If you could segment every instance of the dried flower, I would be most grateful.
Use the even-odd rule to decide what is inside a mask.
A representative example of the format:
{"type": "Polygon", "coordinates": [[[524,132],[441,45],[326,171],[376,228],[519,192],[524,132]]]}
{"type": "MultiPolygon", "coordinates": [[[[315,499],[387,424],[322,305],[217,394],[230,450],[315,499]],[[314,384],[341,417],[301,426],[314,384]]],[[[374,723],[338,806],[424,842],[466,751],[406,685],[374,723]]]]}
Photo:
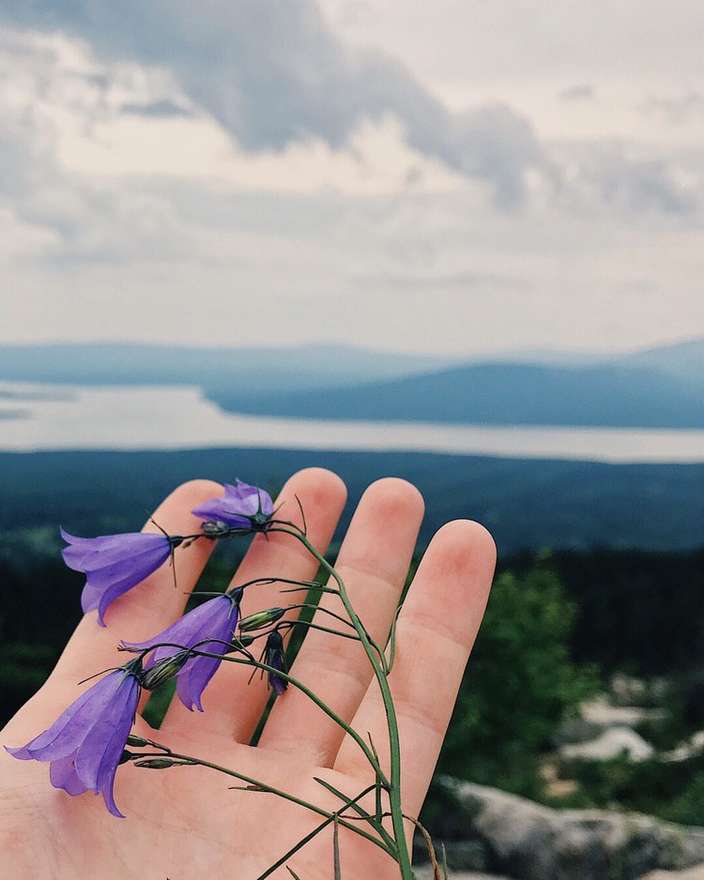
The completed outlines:
{"type": "MultiPolygon", "coordinates": [[[[238,622],[241,591],[236,590],[209,600],[187,613],[171,626],[146,641],[136,643],[122,642],[129,650],[144,650],[156,645],[163,645],[154,650],[145,664],[148,671],[167,658],[172,658],[197,645],[197,651],[224,655],[229,648],[220,642],[230,642],[238,622]],[[218,640],[209,643],[208,639],[218,640]]],[[[177,693],[182,703],[191,711],[194,707],[199,711],[203,711],[201,699],[202,693],[222,661],[212,657],[191,656],[177,672],[177,693]]]]}
{"type": "Polygon", "coordinates": [[[205,533],[212,532],[214,537],[223,532],[222,523],[231,529],[256,530],[266,525],[273,513],[273,503],[269,494],[264,490],[237,480],[234,485],[224,484],[224,496],[206,501],[191,512],[196,516],[216,525],[216,529],[203,527],[205,533]]]}
{"type": "Polygon", "coordinates": [[[104,617],[106,610],[113,601],[141,582],[163,564],[183,541],[182,537],[151,533],[130,533],[90,538],[75,537],[61,528],[61,536],[69,545],[63,549],[63,558],[69,568],[85,573],[87,577],[81,597],[81,602],[84,613],[97,608],[99,625],[105,626],[104,617]]]}
{"type": "MultiPolygon", "coordinates": [[[[282,636],[276,629],[269,634],[266,642],[263,656],[265,664],[284,673],[288,671],[282,636]]],[[[277,695],[281,696],[288,687],[288,681],[274,672],[268,671],[268,683],[270,688],[274,690],[277,695]]]]}
{"type": "Polygon", "coordinates": [[[140,660],[133,660],[122,668],[112,671],[83,693],[69,706],[49,728],[22,747],[14,748],[6,747],[7,751],[20,760],[50,761],[50,779],[53,786],[64,790],[70,795],[78,795],[89,790],[101,794],[110,813],[118,817],[123,817],[114,801],[113,790],[115,776],[134,718],[140,691],[139,678],[140,660]]]}

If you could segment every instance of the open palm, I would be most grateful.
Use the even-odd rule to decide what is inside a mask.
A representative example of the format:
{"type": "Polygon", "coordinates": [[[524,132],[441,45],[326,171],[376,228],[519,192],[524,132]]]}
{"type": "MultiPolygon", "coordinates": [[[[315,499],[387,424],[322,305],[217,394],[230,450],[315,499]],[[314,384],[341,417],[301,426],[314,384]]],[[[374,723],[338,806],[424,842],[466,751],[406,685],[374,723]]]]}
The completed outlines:
{"type": "MultiPolygon", "coordinates": [[[[127,818],[119,821],[107,813],[100,797],[71,797],[50,787],[47,764],[16,761],[3,750],[0,754],[0,852],[12,880],[85,877],[130,880],[200,880],[211,875],[253,880],[321,822],[321,816],[269,793],[232,790],[234,779],[202,767],[179,767],[158,771],[123,765],[117,773],[116,801],[127,818]]],[[[398,713],[402,753],[402,794],[405,814],[416,817],[423,802],[445,732],[463,670],[481,620],[492,577],[495,557],[493,542],[484,528],[466,520],[444,525],[431,542],[404,603],[397,629],[397,655],[390,681],[398,713]]],[[[352,799],[375,780],[358,745],[297,689],[291,687],[275,704],[256,748],[248,745],[267,699],[266,685],[257,678],[249,685],[247,668],[224,662],[204,695],[205,713],[190,713],[175,699],[157,733],[138,715],[133,732],[159,741],[177,751],[220,764],[332,811],[342,804],[314,779],[323,778],[352,799]]],[[[75,684],[93,672],[123,662],[115,650],[118,641],[147,639],[174,621],[183,611],[183,590],[194,588],[212,548],[212,542],[199,541],[175,554],[180,588],[176,591],[167,565],[110,606],[106,630],[98,627],[94,611],[82,619],[49,680],[1,732],[0,745],[19,746],[50,725],[80,691],[75,684]]],[[[410,484],[391,478],[374,483],[360,501],[336,562],[359,616],[374,639],[385,642],[413,553],[423,512],[422,496],[410,484]]],[[[310,630],[291,672],[364,736],[370,734],[385,763],[386,719],[369,663],[358,643],[310,630]]],[[[344,484],[328,470],[307,469],[291,477],[277,503],[292,513],[296,495],[305,509],[309,536],[318,550],[326,550],[347,498],[344,484]]],[[[315,576],[317,562],[289,535],[256,537],[234,578],[237,583],[260,577],[278,576],[306,580],[315,576]]],[[[191,509],[222,491],[218,484],[195,480],[176,489],[156,511],[153,518],[171,534],[188,534],[199,530],[191,509]]],[[[374,845],[343,828],[340,838],[342,874],[345,879],[398,877],[396,863],[374,845]]],[[[303,880],[333,877],[331,834],[329,827],[287,862],[303,880]]],[[[247,590],[243,614],[282,603],[276,585],[247,590]]],[[[324,595],[324,603],[338,612],[336,596],[324,595]]],[[[272,876],[291,878],[283,868],[272,876]]]]}

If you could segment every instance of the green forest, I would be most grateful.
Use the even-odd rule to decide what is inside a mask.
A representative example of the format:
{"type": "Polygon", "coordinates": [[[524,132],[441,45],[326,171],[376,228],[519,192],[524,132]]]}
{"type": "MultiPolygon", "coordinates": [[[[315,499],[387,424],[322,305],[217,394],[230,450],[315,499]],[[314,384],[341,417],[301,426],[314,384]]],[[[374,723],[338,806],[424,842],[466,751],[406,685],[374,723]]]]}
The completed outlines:
{"type": "MultiPolygon", "coordinates": [[[[696,755],[673,764],[658,758],[704,727],[704,548],[648,550],[603,544],[515,548],[506,540],[488,610],[463,683],[438,772],[502,788],[556,806],[614,806],[630,808],[685,823],[704,825],[704,758],[696,755]],[[618,673],[641,681],[640,706],[658,706],[660,716],[637,729],[656,749],[653,759],[633,763],[620,756],[608,761],[569,761],[556,757],[564,726],[577,717],[581,702],[606,691],[618,673]],[[559,779],[570,780],[566,788],[548,784],[546,766],[559,779]]],[[[58,524],[85,535],[137,529],[165,490],[161,484],[177,475],[153,471],[153,453],[141,462],[123,453],[117,468],[111,454],[1,456],[5,479],[0,516],[4,536],[0,546],[0,579],[4,595],[0,610],[0,717],[5,721],[42,684],[79,617],[80,577],[61,562],[58,524]]],[[[200,582],[200,589],[212,590],[226,583],[246,546],[246,541],[219,546],[200,582]]],[[[445,839],[452,838],[451,811],[445,808],[448,794],[437,784],[426,806],[426,820],[445,839]]],[[[455,492],[453,510],[446,481],[441,491],[441,519],[466,513],[455,492]]],[[[418,546],[416,565],[428,536],[427,529],[418,546]]],[[[178,470],[193,467],[193,462],[180,460],[178,470]]],[[[433,511],[433,492],[426,491],[428,507],[433,511]]],[[[268,487],[274,491],[281,482],[270,479],[268,487]]]]}

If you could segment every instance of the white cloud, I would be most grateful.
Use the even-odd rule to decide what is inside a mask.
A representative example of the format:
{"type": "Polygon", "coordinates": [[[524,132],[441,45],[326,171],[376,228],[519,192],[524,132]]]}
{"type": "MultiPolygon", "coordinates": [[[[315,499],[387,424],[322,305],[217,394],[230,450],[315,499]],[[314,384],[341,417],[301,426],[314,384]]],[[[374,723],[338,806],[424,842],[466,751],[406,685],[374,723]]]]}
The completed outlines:
{"type": "Polygon", "coordinates": [[[13,0],[0,7],[0,18],[12,25],[50,32],[60,30],[88,42],[101,57],[169,70],[189,99],[209,113],[246,151],[281,150],[293,142],[322,141],[334,149],[349,145],[363,122],[378,122],[391,114],[400,122],[408,145],[430,158],[440,160],[459,173],[491,182],[500,201],[513,204],[523,198],[523,177],[530,168],[541,168],[546,160],[528,122],[506,106],[481,108],[456,114],[421,86],[405,67],[382,51],[356,51],[344,46],[328,26],[315,0],[210,0],[199,5],[197,16],[193,16],[191,0],[124,0],[117,6],[109,0],[36,0],[30,5],[13,0]]]}
{"type": "MultiPolygon", "coordinates": [[[[704,303],[699,291],[704,264],[700,246],[704,157],[695,150],[630,135],[616,139],[598,124],[604,84],[595,85],[591,99],[564,101],[553,82],[549,105],[590,122],[570,138],[544,135],[511,108],[513,93],[480,93],[474,110],[451,112],[385,56],[350,54],[315,16],[301,23],[276,75],[286,80],[294,68],[297,96],[290,96],[275,132],[265,118],[279,105],[260,82],[253,88],[263,104],[238,117],[235,92],[247,78],[244,60],[201,74],[200,56],[189,60],[182,33],[178,62],[165,67],[165,47],[142,38],[136,59],[120,30],[112,36],[81,30],[83,39],[7,31],[0,45],[0,112],[5,120],[0,143],[0,339],[123,338],[201,343],[276,343],[336,339],[395,349],[468,353],[538,346],[607,349],[647,344],[704,331],[704,303]],[[322,68],[311,71],[295,54],[312,44],[335,73],[323,89],[322,68]],[[332,89],[339,65],[349,73],[350,57],[361,59],[344,95],[332,89]],[[215,73],[240,77],[218,93],[215,73]],[[354,105],[336,109],[330,96],[354,105]]],[[[196,44],[208,39],[223,4],[207,4],[196,44]]],[[[263,22],[255,22],[252,33],[262,43],[263,22]]],[[[644,119],[643,106],[633,104],[633,118],[644,119]]],[[[180,26],[175,16],[164,39],[180,26]]]]}

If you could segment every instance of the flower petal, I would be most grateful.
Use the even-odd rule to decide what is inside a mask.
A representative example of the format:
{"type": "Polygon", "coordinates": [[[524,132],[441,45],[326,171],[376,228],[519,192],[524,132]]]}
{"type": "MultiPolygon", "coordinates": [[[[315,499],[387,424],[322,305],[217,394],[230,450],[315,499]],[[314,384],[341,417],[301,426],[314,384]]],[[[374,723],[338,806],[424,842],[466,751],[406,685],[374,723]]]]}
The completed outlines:
{"type": "Polygon", "coordinates": [[[115,803],[113,793],[114,781],[118,765],[133,723],[139,696],[139,686],[134,678],[131,692],[127,697],[124,716],[116,727],[113,735],[107,745],[97,774],[97,788],[103,796],[104,801],[110,813],[119,818],[125,818],[115,803]]]}
{"type": "Polygon", "coordinates": [[[266,491],[238,480],[235,485],[229,484],[224,484],[224,495],[218,498],[210,499],[192,511],[194,515],[206,520],[220,520],[235,528],[248,528],[252,525],[249,518],[260,512],[267,517],[273,513],[273,503],[270,496],[266,491]]]}
{"type": "Polygon", "coordinates": [[[110,702],[94,723],[76,751],[74,758],[76,773],[83,784],[89,789],[98,790],[98,772],[109,744],[116,731],[124,725],[124,719],[128,718],[130,728],[132,723],[136,704],[132,699],[138,688],[137,680],[133,674],[124,674],[123,679],[110,702]]]}
{"type": "Polygon", "coordinates": [[[33,739],[23,747],[15,749],[7,749],[13,756],[23,760],[32,759],[44,761],[53,761],[72,755],[86,736],[95,722],[109,704],[120,685],[125,673],[121,670],[116,670],[103,678],[82,694],[70,705],[48,729],[33,739]]]}
{"type": "Polygon", "coordinates": [[[64,559],[69,567],[85,572],[106,567],[127,558],[133,558],[144,553],[157,552],[165,548],[168,554],[169,544],[168,540],[163,534],[145,533],[128,533],[90,538],[77,538],[61,529],[61,535],[69,544],[63,551],[64,559]]]}
{"type": "Polygon", "coordinates": [[[53,786],[58,789],[62,789],[70,795],[75,796],[83,793],[88,790],[83,784],[77,776],[73,760],[73,755],[68,757],[51,762],[50,767],[50,780],[53,786]]]}

